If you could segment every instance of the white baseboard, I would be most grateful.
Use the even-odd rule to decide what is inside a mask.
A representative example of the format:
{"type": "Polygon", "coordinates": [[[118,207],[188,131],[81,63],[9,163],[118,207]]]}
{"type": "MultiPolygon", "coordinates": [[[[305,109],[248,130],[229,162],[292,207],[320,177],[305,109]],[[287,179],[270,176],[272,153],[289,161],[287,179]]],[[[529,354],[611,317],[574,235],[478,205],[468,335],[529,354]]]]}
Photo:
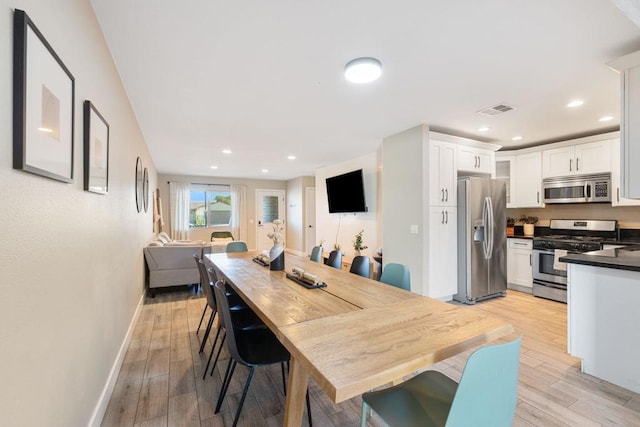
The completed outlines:
{"type": "Polygon", "coordinates": [[[145,294],[143,292],[128,328],[127,332],[121,345],[106,382],[97,404],[93,412],[88,425],[94,427],[99,427],[102,423],[108,405],[112,394],[130,342],[134,330],[143,305],[145,294]]]}

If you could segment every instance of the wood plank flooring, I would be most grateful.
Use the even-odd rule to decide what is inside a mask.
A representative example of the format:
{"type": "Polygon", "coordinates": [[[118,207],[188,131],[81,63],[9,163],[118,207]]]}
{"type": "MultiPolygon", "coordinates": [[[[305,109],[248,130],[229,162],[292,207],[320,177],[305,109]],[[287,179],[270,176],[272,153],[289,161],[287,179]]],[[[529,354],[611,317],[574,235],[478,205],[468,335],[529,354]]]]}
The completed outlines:
{"type": "MultiPolygon", "coordinates": [[[[231,425],[248,370],[238,365],[220,414],[214,414],[215,404],[229,356],[224,354],[213,375],[201,380],[213,337],[209,341],[203,353],[198,353],[208,314],[199,334],[195,334],[205,302],[204,298],[189,288],[159,295],[145,301],[103,422],[102,426],[197,426],[218,427],[231,425]]],[[[507,297],[489,300],[464,309],[479,310],[511,322],[523,337],[515,426],[640,426],[640,395],[580,372],[579,360],[566,354],[566,305],[533,297],[516,291],[509,291],[507,297]]],[[[284,400],[280,367],[276,366],[257,368],[239,422],[241,426],[281,426],[283,418],[284,400]]],[[[360,422],[360,397],[335,405],[312,380],[310,391],[314,426],[358,426],[360,422]]],[[[431,366],[458,380],[470,351],[431,366]]],[[[375,416],[368,420],[368,426],[382,426],[382,422],[375,416]]]]}

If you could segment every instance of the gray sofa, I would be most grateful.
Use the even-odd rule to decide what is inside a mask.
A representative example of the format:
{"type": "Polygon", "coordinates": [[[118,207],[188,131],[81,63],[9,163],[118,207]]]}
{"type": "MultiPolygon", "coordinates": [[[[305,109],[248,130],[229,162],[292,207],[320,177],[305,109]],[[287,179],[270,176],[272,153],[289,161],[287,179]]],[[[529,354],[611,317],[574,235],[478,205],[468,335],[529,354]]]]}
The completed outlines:
{"type": "Polygon", "coordinates": [[[211,245],[200,241],[176,241],[172,240],[164,233],[160,233],[148,246],[144,248],[144,255],[147,267],[147,280],[148,286],[151,296],[155,294],[154,289],[165,287],[180,285],[188,285],[195,284],[200,282],[199,273],[193,257],[196,253],[199,257],[211,253],[211,245]]]}

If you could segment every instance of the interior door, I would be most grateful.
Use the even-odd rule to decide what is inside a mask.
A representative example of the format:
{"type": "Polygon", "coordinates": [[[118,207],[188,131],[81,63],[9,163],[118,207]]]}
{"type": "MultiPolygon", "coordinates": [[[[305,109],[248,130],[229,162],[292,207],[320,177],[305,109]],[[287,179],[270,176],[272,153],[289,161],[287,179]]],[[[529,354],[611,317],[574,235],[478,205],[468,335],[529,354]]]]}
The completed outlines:
{"type": "Polygon", "coordinates": [[[256,190],[256,207],[257,229],[257,249],[260,251],[267,250],[273,246],[273,241],[266,235],[274,230],[273,220],[279,219],[284,222],[281,227],[283,236],[282,241],[283,246],[286,246],[285,198],[285,190],[256,190]]]}
{"type": "Polygon", "coordinates": [[[305,229],[306,227],[305,245],[306,253],[310,254],[312,249],[315,245],[316,241],[316,223],[315,200],[315,187],[306,187],[305,192],[305,229]]]}

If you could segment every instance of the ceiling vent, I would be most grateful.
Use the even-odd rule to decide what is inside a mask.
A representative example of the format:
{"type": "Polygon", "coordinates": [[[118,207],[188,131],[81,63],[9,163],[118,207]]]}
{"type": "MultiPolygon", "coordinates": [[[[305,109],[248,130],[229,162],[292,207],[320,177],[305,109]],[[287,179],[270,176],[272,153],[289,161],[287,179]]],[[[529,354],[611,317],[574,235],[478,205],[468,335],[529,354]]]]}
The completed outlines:
{"type": "Polygon", "coordinates": [[[515,109],[515,107],[504,104],[499,104],[494,106],[483,109],[478,111],[479,114],[487,115],[488,116],[495,116],[515,109]]]}

